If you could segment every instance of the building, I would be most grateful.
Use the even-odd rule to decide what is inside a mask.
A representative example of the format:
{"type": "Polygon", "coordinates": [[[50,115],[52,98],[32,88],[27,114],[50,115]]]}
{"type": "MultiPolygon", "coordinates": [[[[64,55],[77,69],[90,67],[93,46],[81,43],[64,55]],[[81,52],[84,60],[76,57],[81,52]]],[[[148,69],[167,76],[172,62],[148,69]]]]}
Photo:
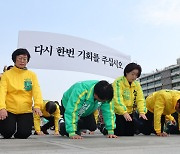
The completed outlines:
{"type": "Polygon", "coordinates": [[[153,92],[163,89],[171,89],[180,90],[180,58],[177,59],[177,63],[176,65],[172,65],[168,67],[164,68],[164,69],[159,71],[157,70],[154,72],[149,74],[145,74],[140,77],[139,80],[141,84],[143,92],[145,97],[147,96],[153,92]]]}

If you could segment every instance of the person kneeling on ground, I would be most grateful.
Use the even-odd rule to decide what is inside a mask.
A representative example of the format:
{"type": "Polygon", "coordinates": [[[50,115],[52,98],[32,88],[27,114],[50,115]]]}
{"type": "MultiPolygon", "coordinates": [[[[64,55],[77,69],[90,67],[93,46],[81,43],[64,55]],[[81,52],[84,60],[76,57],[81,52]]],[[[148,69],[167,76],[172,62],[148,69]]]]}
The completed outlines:
{"type": "Polygon", "coordinates": [[[34,110],[34,113],[40,116],[42,115],[40,108],[43,103],[42,95],[36,74],[30,70],[28,70],[26,66],[30,60],[30,55],[27,49],[21,48],[15,50],[12,54],[12,59],[14,63],[14,66],[9,70],[4,72],[1,79],[0,84],[0,133],[5,139],[9,139],[13,136],[18,139],[27,139],[32,133],[33,117],[33,113],[32,113],[34,110]],[[32,106],[34,103],[34,109],[32,112],[32,106]]]}
{"type": "Polygon", "coordinates": [[[65,122],[60,122],[60,133],[63,137],[65,135],[73,139],[82,139],[81,134],[81,130],[85,130],[94,131],[97,129],[96,123],[94,115],[94,111],[98,109],[99,108],[99,106],[102,111],[104,118],[106,128],[108,132],[107,137],[110,138],[118,138],[116,137],[118,136],[114,135],[115,123],[114,105],[111,103],[110,102],[113,97],[113,90],[112,85],[105,81],[89,80],[91,81],[86,81],[78,82],[71,86],[64,94],[62,99],[61,114],[63,115],[64,121],[65,122]]]}
{"type": "MultiPolygon", "coordinates": [[[[147,110],[143,93],[140,83],[136,79],[140,77],[142,70],[140,65],[135,63],[130,63],[128,64],[127,64],[124,70],[124,75],[119,77],[115,79],[112,85],[113,85],[114,92],[114,96],[111,102],[114,104],[114,110],[116,118],[116,129],[114,130],[114,134],[118,136],[134,136],[135,132],[136,121],[134,120],[133,116],[136,109],[139,115],[138,119],[142,119],[146,121],[147,119],[146,115],[147,110]]],[[[102,122],[98,127],[101,132],[105,135],[107,132],[102,122]]]]}
{"type": "Polygon", "coordinates": [[[34,126],[35,130],[34,135],[41,135],[45,134],[47,135],[49,134],[47,130],[48,129],[53,126],[55,126],[55,130],[54,135],[59,135],[58,124],[58,122],[60,118],[60,112],[59,105],[57,101],[44,101],[44,102],[41,109],[43,115],[41,116],[47,120],[49,121],[41,127],[40,126],[40,116],[36,115],[34,115],[34,126]]]}
{"type": "MultiPolygon", "coordinates": [[[[143,134],[148,135],[152,134],[150,133],[154,133],[158,136],[167,136],[167,134],[165,131],[164,133],[165,116],[168,117],[166,116],[170,117],[171,114],[176,112],[180,113],[180,91],[174,90],[164,90],[166,89],[158,91],[157,91],[153,93],[146,98],[146,102],[148,111],[146,115],[148,119],[147,121],[143,121],[143,124],[141,129],[140,130],[143,134]]],[[[180,131],[180,127],[179,125],[179,129],[180,131]]],[[[179,117],[178,122],[180,119],[179,117]]]]}

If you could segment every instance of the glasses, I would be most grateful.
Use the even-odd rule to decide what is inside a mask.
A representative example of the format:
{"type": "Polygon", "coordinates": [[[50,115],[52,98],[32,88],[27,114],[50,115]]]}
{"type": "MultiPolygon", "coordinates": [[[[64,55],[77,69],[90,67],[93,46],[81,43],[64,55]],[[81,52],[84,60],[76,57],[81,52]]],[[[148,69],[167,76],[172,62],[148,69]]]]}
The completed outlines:
{"type": "Polygon", "coordinates": [[[16,59],[19,61],[23,61],[27,62],[28,60],[28,58],[24,57],[17,57],[16,59]]]}

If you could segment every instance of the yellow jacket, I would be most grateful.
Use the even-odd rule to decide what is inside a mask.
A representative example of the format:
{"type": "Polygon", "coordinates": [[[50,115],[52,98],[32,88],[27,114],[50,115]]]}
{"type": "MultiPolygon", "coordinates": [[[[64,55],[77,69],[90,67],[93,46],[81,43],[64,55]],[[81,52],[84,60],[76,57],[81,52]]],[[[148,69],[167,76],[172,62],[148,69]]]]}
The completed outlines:
{"type": "Polygon", "coordinates": [[[170,114],[171,115],[166,115],[165,118],[166,123],[168,121],[174,121],[175,120],[174,117],[170,114]]]}
{"type": "Polygon", "coordinates": [[[115,106],[115,113],[117,114],[122,115],[125,113],[129,113],[130,115],[133,111],[133,105],[135,101],[137,105],[137,109],[139,113],[141,113],[145,114],[147,111],[146,105],[144,97],[142,90],[142,89],[139,82],[137,81],[132,82],[132,84],[130,85],[125,76],[123,76],[118,78],[113,82],[114,96],[112,100],[114,102],[115,106]]]}
{"type": "Polygon", "coordinates": [[[99,114],[99,113],[98,109],[94,111],[94,117],[97,125],[99,114]]]}
{"type": "Polygon", "coordinates": [[[34,107],[36,108],[40,108],[43,102],[42,97],[42,96],[39,85],[36,75],[31,71],[26,69],[20,69],[15,66],[12,69],[7,71],[3,73],[0,84],[0,109],[5,109],[9,112],[16,114],[31,113],[32,111],[32,107],[33,101],[34,99],[34,107]]]}
{"type": "MultiPolygon", "coordinates": [[[[43,115],[43,117],[47,117],[54,116],[55,131],[56,132],[60,131],[59,130],[58,128],[58,124],[60,117],[60,110],[58,105],[56,103],[57,108],[55,112],[52,114],[51,115],[47,112],[45,107],[47,102],[49,101],[44,101],[44,102],[41,108],[41,111],[43,115]]],[[[40,116],[39,116],[36,114],[32,115],[34,116],[34,127],[36,132],[40,132],[41,131],[40,126],[40,116]]]]}
{"type": "MultiPolygon", "coordinates": [[[[148,96],[146,99],[147,108],[150,112],[154,113],[154,128],[156,132],[157,133],[161,133],[161,115],[168,115],[168,116],[173,113],[176,112],[175,107],[178,99],[179,101],[180,97],[180,91],[172,90],[162,90],[155,92],[148,96]]],[[[180,119],[178,114],[178,121],[180,124],[180,119]]],[[[179,129],[180,131],[180,126],[179,129]]]]}

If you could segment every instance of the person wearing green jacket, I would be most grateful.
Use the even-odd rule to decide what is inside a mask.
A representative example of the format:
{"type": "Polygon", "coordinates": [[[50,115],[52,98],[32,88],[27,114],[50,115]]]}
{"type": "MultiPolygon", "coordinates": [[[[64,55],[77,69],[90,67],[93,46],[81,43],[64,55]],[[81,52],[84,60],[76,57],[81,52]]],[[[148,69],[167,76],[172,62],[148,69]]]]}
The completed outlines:
{"type": "Polygon", "coordinates": [[[26,66],[30,59],[30,55],[27,49],[21,48],[19,48],[12,53],[12,59],[14,63],[14,67],[7,71],[3,73],[3,75],[0,82],[0,132],[3,137],[7,139],[11,138],[14,135],[15,138],[24,139],[28,138],[32,133],[33,117],[33,111],[41,117],[42,113],[40,109],[43,102],[42,96],[38,80],[35,73],[29,70],[28,70],[26,66]],[[32,106],[34,103],[34,109],[32,112],[32,106]]]}
{"type": "MultiPolygon", "coordinates": [[[[141,130],[142,133],[146,135],[151,135],[149,134],[154,133],[158,136],[167,136],[167,134],[164,130],[165,119],[167,116],[170,120],[171,114],[172,114],[176,112],[180,113],[180,91],[174,90],[162,89],[164,90],[160,90],[153,93],[146,98],[146,102],[148,111],[146,115],[148,119],[147,121],[144,121],[143,126],[141,130]]],[[[180,114],[178,114],[178,123],[180,123],[180,114]]],[[[175,121],[173,117],[171,121],[175,121]]],[[[180,129],[180,124],[179,126],[179,131],[180,129]]]]}
{"type": "Polygon", "coordinates": [[[60,123],[60,133],[62,136],[66,135],[73,139],[82,139],[82,137],[80,131],[84,129],[86,129],[90,131],[95,131],[97,127],[94,115],[94,111],[100,108],[102,111],[106,128],[108,130],[108,134],[107,137],[110,138],[115,138],[118,136],[114,135],[114,130],[116,126],[115,124],[115,120],[114,109],[113,103],[109,103],[113,97],[113,89],[111,84],[110,84],[106,81],[89,80],[87,81],[78,82],[71,86],[63,95],[62,102],[61,111],[60,111],[63,116],[65,123],[61,122],[60,123]]]}
{"type": "Polygon", "coordinates": [[[135,130],[135,124],[136,124],[133,118],[133,114],[136,110],[140,116],[138,117],[144,119],[142,120],[147,120],[146,114],[147,110],[145,100],[142,89],[140,83],[136,80],[141,74],[141,66],[135,63],[131,63],[127,64],[124,70],[124,76],[119,77],[113,82],[114,96],[111,102],[115,104],[116,128],[114,131],[116,136],[134,136],[135,130]]]}

